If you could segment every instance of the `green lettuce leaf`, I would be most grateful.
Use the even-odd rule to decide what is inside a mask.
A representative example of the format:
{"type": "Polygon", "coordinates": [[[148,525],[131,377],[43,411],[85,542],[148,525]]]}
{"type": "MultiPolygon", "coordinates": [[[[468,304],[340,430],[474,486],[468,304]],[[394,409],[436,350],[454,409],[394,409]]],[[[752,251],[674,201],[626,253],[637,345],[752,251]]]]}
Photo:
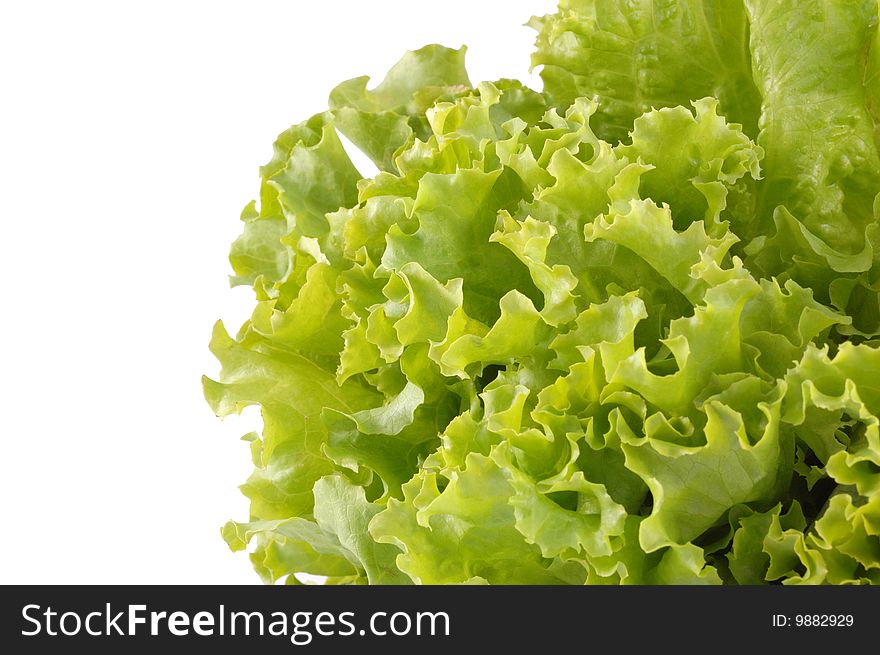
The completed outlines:
{"type": "Polygon", "coordinates": [[[742,4],[737,0],[683,0],[672,3],[653,0],[561,0],[559,14],[532,19],[531,25],[539,32],[532,66],[543,66],[541,74],[546,89],[556,103],[566,107],[579,96],[595,98],[600,106],[595,124],[600,137],[612,143],[625,140],[636,118],[653,108],[685,106],[692,100],[706,96],[717,96],[725,114],[733,121],[744,125],[748,134],[754,137],[757,133],[760,97],[752,79],[748,44],[749,24],[742,4]]]}

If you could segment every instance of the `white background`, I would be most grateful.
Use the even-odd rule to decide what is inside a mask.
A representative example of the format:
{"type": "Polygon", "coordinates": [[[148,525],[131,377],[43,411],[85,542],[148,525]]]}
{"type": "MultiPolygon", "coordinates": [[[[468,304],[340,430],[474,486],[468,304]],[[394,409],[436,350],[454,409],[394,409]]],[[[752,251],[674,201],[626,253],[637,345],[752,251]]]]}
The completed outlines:
{"type": "Polygon", "coordinates": [[[256,412],[220,422],[201,398],[200,375],[218,373],[207,345],[213,321],[222,317],[232,333],[251,311],[250,289],[227,287],[227,248],[239,231],[238,211],[256,194],[258,166],[269,160],[275,135],[323,108],[330,89],[344,79],[368,73],[375,84],[404,51],[434,42],[453,47],[467,44],[471,81],[514,76],[540,89],[540,80],[527,72],[535,33],[521,25],[532,15],[552,12],[554,0],[206,1],[169,2],[3,2],[0,11],[0,309],[0,518],[0,583],[257,583],[246,555],[230,553],[218,532],[227,518],[247,519],[247,503],[236,488],[250,473],[249,450],[237,437],[259,425],[256,412]]]}

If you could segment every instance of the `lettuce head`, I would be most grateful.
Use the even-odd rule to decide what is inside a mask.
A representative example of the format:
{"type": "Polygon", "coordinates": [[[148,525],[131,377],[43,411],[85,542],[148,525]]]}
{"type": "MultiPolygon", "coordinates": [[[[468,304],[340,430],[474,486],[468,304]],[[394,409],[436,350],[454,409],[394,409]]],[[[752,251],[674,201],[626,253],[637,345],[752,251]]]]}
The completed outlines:
{"type": "Polygon", "coordinates": [[[339,584],[807,584],[880,583],[880,235],[878,231],[880,168],[880,41],[877,0],[561,0],[558,13],[532,20],[545,90],[538,92],[510,79],[472,84],[464,68],[464,52],[433,45],[406,54],[375,87],[362,77],[341,83],[330,93],[329,108],[279,135],[257,196],[242,212],[242,234],[231,246],[232,282],[254,287],[254,314],[233,336],[218,322],[210,346],[223,368],[216,380],[204,378],[205,398],[219,417],[259,405],[263,431],[246,436],[255,470],[241,488],[251,502],[248,521],[228,523],[221,531],[232,550],[250,549],[254,567],[264,581],[297,583],[305,573],[339,584]],[[373,161],[379,173],[364,179],[348,157],[341,134],[373,161]]]}

